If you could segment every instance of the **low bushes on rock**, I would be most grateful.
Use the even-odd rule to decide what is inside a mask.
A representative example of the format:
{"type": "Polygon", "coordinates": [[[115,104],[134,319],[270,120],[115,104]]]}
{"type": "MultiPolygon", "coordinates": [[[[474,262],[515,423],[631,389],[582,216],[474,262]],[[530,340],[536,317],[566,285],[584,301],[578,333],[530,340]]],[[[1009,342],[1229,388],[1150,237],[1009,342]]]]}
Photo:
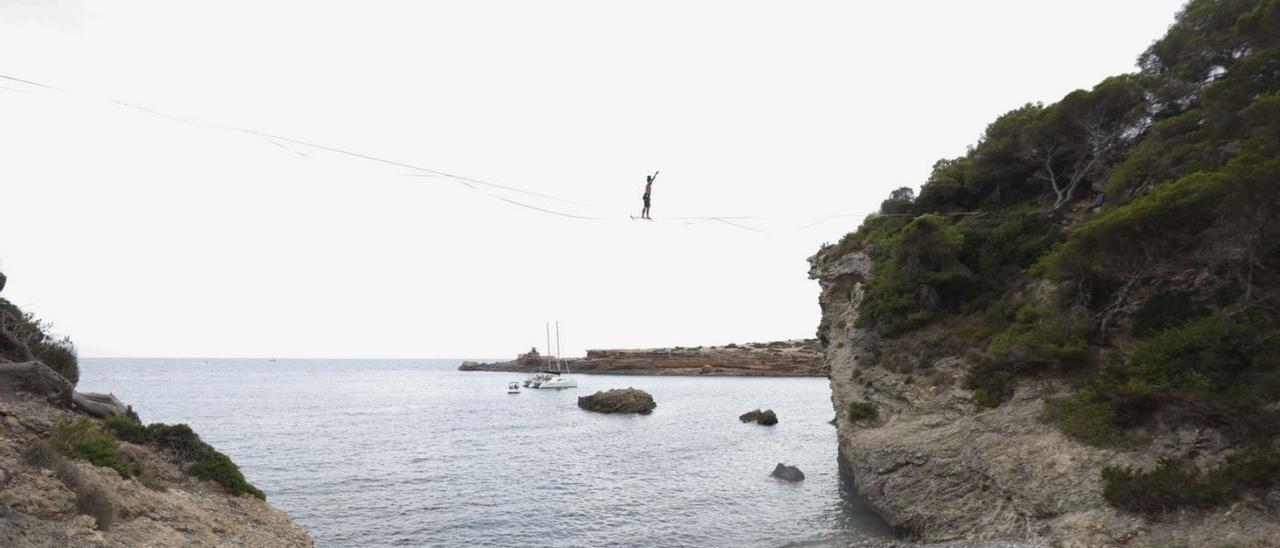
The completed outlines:
{"type": "Polygon", "coordinates": [[[1098,396],[1086,389],[1079,392],[1073,396],[1046,400],[1043,414],[1044,418],[1056,424],[1063,433],[1095,446],[1103,447],[1121,445],[1133,441],[1136,437],[1121,428],[1117,407],[1114,402],[1098,396]]]}
{"type": "Polygon", "coordinates": [[[24,455],[28,463],[49,470],[75,494],[77,511],[95,518],[98,529],[109,530],[117,516],[117,505],[111,494],[101,484],[85,475],[51,443],[45,440],[39,440],[30,445],[24,455]]]}
{"type": "Polygon", "coordinates": [[[963,384],[964,388],[972,391],[972,400],[978,409],[991,409],[997,407],[1012,396],[1014,379],[1012,367],[998,363],[993,360],[985,360],[967,371],[963,384]]]}
{"type": "Polygon", "coordinates": [[[167,452],[185,461],[197,461],[207,457],[216,452],[211,446],[201,440],[187,424],[168,425],[163,423],[153,423],[146,427],[147,440],[167,452]]]}
{"type": "Polygon", "coordinates": [[[113,417],[106,421],[107,427],[122,439],[129,442],[154,446],[184,462],[193,463],[188,470],[190,475],[216,482],[228,493],[234,495],[248,494],[264,500],[265,494],[246,480],[236,464],[227,456],[201,440],[187,424],[168,425],[163,423],[154,423],[143,427],[140,423],[124,417],[113,417]]]}
{"type": "Polygon", "coordinates": [[[1235,455],[1220,466],[1206,473],[1201,473],[1189,462],[1163,458],[1154,470],[1146,471],[1125,467],[1107,467],[1101,472],[1104,483],[1103,497],[1115,507],[1132,511],[1154,511],[1186,506],[1195,507],[1211,507],[1230,502],[1249,490],[1271,488],[1280,483],[1280,453],[1273,449],[1258,449],[1254,448],[1235,455]]]}
{"type": "Polygon", "coordinates": [[[869,402],[853,402],[848,405],[847,417],[850,422],[856,422],[872,420],[878,418],[878,413],[874,405],[869,402]]]}
{"type": "Polygon", "coordinates": [[[57,426],[51,441],[53,447],[66,456],[84,460],[96,465],[112,468],[123,478],[131,478],[136,471],[117,454],[115,438],[108,432],[102,429],[90,419],[82,418],[74,421],[65,422],[57,426]]]}
{"type": "Polygon", "coordinates": [[[79,513],[94,517],[98,528],[102,530],[109,530],[117,517],[117,507],[114,499],[106,489],[97,483],[90,482],[72,489],[76,494],[76,503],[79,513]]]}
{"type": "Polygon", "coordinates": [[[222,486],[227,493],[234,495],[249,494],[260,499],[265,499],[265,494],[247,481],[237,466],[228,456],[214,450],[210,455],[203,458],[192,465],[188,471],[193,476],[210,480],[222,486]]]}

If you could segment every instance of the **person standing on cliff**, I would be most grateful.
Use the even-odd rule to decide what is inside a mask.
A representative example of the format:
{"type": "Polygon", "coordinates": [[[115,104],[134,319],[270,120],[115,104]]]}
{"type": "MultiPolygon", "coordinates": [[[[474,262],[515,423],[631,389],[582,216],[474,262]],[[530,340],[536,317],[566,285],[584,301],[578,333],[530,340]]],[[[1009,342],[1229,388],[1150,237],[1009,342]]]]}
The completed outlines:
{"type": "Polygon", "coordinates": [[[655,171],[654,175],[647,176],[647,181],[643,197],[643,206],[641,218],[644,219],[652,219],[649,215],[651,200],[651,191],[652,185],[659,172],[655,171]]]}

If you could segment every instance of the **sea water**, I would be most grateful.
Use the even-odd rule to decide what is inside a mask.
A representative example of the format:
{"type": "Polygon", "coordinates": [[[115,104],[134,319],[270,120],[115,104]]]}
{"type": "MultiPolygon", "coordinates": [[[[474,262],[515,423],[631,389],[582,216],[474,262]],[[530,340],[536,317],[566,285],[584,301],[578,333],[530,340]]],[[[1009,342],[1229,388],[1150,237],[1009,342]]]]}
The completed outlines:
{"type": "Polygon", "coordinates": [[[268,501],[305,527],[322,547],[411,546],[521,546],[766,547],[794,544],[838,545],[850,540],[890,534],[886,526],[853,494],[850,477],[839,470],[827,379],[816,378],[683,377],[576,375],[578,389],[507,393],[507,382],[523,378],[519,373],[457,372],[458,360],[358,360],[122,359],[82,359],[81,390],[113,393],[134,407],[144,422],[185,423],[240,465],[247,478],[267,494],[268,501]],[[576,398],[603,389],[636,387],[652,394],[658,406],[651,415],[603,415],[578,409],[576,398]],[[780,422],[772,428],[738,421],[738,415],[756,408],[773,408],[780,422]],[[768,476],[779,461],[800,467],[807,479],[793,485],[768,476]]]}

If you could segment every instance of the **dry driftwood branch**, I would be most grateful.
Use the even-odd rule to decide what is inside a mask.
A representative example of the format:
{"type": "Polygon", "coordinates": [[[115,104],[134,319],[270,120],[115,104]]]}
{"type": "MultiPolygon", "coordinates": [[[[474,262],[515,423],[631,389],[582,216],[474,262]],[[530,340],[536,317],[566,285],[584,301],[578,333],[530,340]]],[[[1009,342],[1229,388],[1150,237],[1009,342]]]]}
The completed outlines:
{"type": "Polygon", "coordinates": [[[72,392],[72,400],[75,405],[84,411],[97,417],[118,416],[127,416],[130,408],[112,394],[72,392]]]}
{"type": "Polygon", "coordinates": [[[0,377],[16,378],[23,382],[29,390],[42,394],[54,394],[59,402],[65,405],[71,405],[74,391],[73,385],[63,377],[44,364],[38,361],[27,361],[23,362],[0,364],[0,377]]]}
{"type": "Polygon", "coordinates": [[[87,413],[98,417],[117,416],[127,416],[130,408],[112,394],[83,393],[75,391],[73,385],[63,377],[44,364],[38,361],[21,362],[0,364],[0,377],[8,377],[18,379],[34,392],[42,394],[50,394],[61,404],[69,407],[73,406],[87,413]]]}

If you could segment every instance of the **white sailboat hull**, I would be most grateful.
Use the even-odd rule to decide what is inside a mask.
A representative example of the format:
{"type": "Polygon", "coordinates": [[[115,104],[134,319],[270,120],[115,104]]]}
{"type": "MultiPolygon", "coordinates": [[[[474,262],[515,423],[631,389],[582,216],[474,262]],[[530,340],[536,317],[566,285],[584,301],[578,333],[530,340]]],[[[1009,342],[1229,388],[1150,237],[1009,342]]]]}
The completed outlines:
{"type": "Polygon", "coordinates": [[[573,379],[560,377],[539,383],[530,387],[542,389],[555,389],[576,388],[578,383],[573,379]]]}

